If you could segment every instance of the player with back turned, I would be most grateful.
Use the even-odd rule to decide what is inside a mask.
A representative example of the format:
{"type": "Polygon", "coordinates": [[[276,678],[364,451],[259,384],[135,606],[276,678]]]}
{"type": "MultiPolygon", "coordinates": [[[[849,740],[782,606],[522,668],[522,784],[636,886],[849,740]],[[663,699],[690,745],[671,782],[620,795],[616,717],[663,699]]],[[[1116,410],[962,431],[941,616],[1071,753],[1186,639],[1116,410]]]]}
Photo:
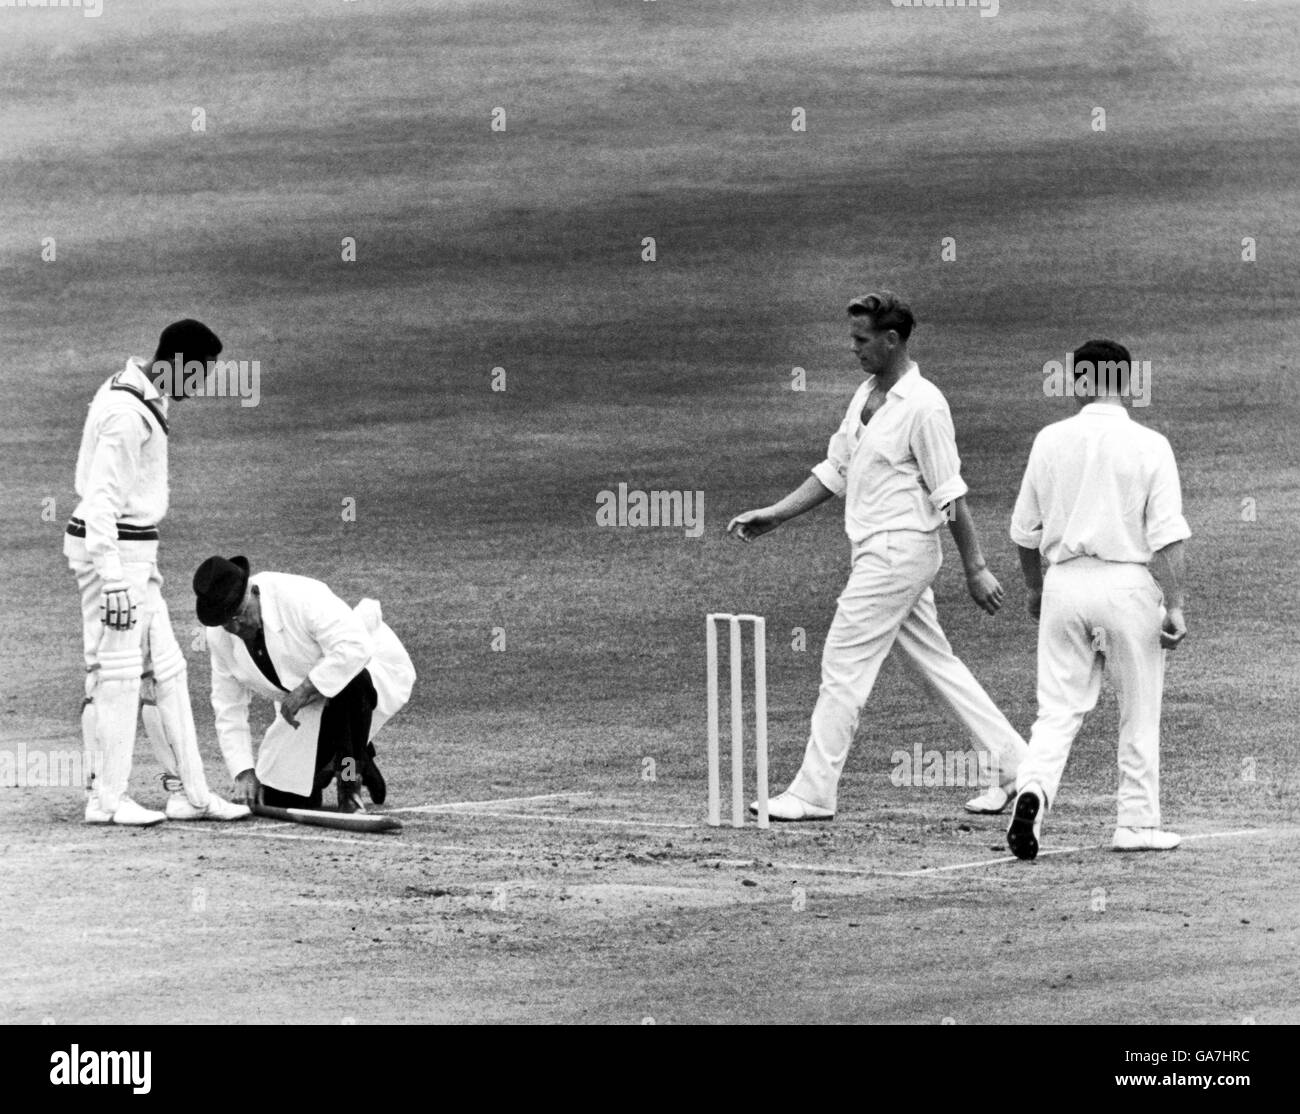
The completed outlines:
{"type": "Polygon", "coordinates": [[[1087,713],[1096,705],[1103,672],[1112,680],[1119,707],[1118,766],[1118,822],[1112,845],[1118,851],[1172,850],[1181,837],[1160,828],[1159,741],[1165,654],[1178,646],[1187,633],[1183,614],[1184,542],[1191,532],[1182,512],[1180,481],[1172,449],[1166,437],[1133,421],[1126,409],[1131,358],[1127,349],[1109,340],[1090,341],[1075,352],[1071,392],[1081,407],[1078,415],[1045,427],[1035,438],[1009,530],[1019,548],[1031,615],[1038,620],[1038,715],[1018,778],[1018,792],[1007,843],[1018,858],[1036,858],[1044,813],[1058,801],[1058,787],[1074,740],[1087,713]]]}
{"type": "Polygon", "coordinates": [[[215,334],[202,323],[188,319],[170,324],[161,335],[151,368],[134,356],[100,387],[89,407],[77,460],[75,485],[79,500],[64,536],[64,552],[78,585],[81,600],[86,681],[82,726],[88,774],[85,822],[143,827],[171,820],[237,820],[250,815],[247,806],[230,804],[208,788],[198,745],[188,690],[186,661],[172,629],[157,562],[160,523],[168,510],[168,445],[170,401],[184,397],[188,375],[155,373],[156,368],[184,369],[196,363],[208,371],[223,347],[215,334]],[[134,750],[137,716],[141,716],[164,773],[162,778],[168,797],[164,811],[146,809],[127,795],[134,750]]]}

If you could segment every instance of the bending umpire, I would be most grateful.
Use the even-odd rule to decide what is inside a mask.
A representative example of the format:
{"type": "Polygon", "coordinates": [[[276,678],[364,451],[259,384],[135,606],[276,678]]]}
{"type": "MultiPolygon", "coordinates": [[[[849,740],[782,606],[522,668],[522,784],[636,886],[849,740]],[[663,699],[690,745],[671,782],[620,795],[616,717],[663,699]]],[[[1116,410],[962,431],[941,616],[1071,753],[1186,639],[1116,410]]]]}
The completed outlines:
{"type": "Polygon", "coordinates": [[[416,676],[410,659],[394,632],[383,622],[379,602],[365,598],[352,610],[320,580],[276,572],[252,574],[246,557],[206,559],[194,574],[197,618],[206,626],[218,741],[236,786],[236,800],[282,807],[319,808],[323,789],[338,775],[338,807],[341,812],[365,811],[358,792],[363,784],[375,804],[383,804],[387,788],[374,760],[373,735],[408,701],[416,676]],[[247,706],[255,693],[276,701],[278,715],[264,736],[254,764],[247,706]]]}

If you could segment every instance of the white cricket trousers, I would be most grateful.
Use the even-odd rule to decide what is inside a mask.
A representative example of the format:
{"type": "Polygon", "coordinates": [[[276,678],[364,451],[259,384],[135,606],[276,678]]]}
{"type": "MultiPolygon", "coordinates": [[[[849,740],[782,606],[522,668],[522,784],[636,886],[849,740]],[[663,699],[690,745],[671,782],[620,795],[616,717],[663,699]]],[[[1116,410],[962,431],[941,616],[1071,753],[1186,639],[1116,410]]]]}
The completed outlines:
{"type": "Polygon", "coordinates": [[[1027,745],[951,648],[939,624],[931,584],[942,563],[942,545],[937,532],[907,531],[880,532],[854,547],[851,572],[826,639],[822,657],[822,681],[802,766],[789,791],[815,806],[835,810],[838,783],[865,705],[886,657],[895,646],[912,676],[971,736],[976,745],[991,753],[999,783],[1011,789],[1027,745]]]}
{"type": "Polygon", "coordinates": [[[180,779],[191,804],[204,809],[212,800],[197,743],[188,691],[186,660],[175,636],[161,588],[163,581],[156,564],[157,542],[119,541],[124,579],[134,591],[138,606],[136,626],[122,631],[107,628],[100,617],[103,582],[86,552],[84,540],[65,534],[64,552],[78,585],[83,617],[83,650],[87,673],[82,718],[87,771],[94,773],[94,790],[103,808],[112,813],[126,794],[133,760],[137,715],[143,718],[152,747],[166,774],[180,779]]]}
{"type": "Polygon", "coordinates": [[[1116,691],[1119,711],[1118,764],[1118,826],[1159,827],[1159,737],[1165,656],[1159,637],[1164,614],[1161,590],[1144,564],[1106,562],[1086,556],[1051,566],[1045,575],[1038,641],[1038,717],[1032,729],[1028,755],[1018,771],[1018,789],[1035,782],[1044,791],[1049,808],[1054,803],[1070,750],[1085,716],[1097,703],[1103,671],[1116,691]]]}

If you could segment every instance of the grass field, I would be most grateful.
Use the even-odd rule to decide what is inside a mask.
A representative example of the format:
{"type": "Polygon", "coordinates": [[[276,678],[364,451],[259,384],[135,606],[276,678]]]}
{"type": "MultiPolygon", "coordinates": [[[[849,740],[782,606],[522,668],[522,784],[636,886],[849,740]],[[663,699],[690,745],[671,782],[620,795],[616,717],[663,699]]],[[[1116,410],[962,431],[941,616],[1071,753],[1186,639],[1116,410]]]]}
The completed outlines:
{"type": "MultiPolygon", "coordinates": [[[[6,619],[0,650],[0,748],[76,749],[82,681],[76,595],[59,550],[85,404],[100,381],[180,315],[209,321],[233,358],[260,361],[260,403],[197,398],[177,406],[161,566],[181,645],[193,645],[192,570],[210,553],[247,553],[255,567],[319,576],[349,601],[376,595],[420,671],[413,701],[378,739],[393,809],[414,808],[401,835],[344,838],[256,821],[228,831],[176,824],[138,833],[82,827],[79,786],[0,788],[7,899],[0,908],[0,1021],[483,1020],[487,1021],[1300,1022],[1292,966],[1300,941],[1295,534],[1297,103],[1300,11],[1285,1],[1003,2],[998,16],[855,2],[613,0],[290,3],[105,2],[101,19],[70,10],[0,10],[0,234],[6,619]],[[838,502],[746,548],[723,536],[731,515],[783,495],[819,460],[860,375],[848,351],[844,303],[881,285],[906,293],[918,312],[912,354],[949,397],[983,546],[1010,599],[995,619],[969,602],[950,541],[935,593],[950,640],[1019,729],[1034,719],[1034,638],[1006,525],[1033,434],[1073,405],[1043,396],[1041,367],[1091,336],[1113,336],[1153,364],[1154,404],[1135,414],[1174,443],[1190,525],[1189,640],[1171,661],[1165,704],[1162,785],[1166,824],[1190,838],[1175,855],[1118,857],[1102,851],[1115,820],[1115,709],[1107,694],[1079,737],[1043,850],[1036,864],[1002,863],[1004,820],[966,817],[963,787],[894,787],[892,751],[968,744],[890,663],[867,709],[830,827],[735,832],[704,827],[704,613],[753,610],[768,617],[773,783],[796,772],[817,687],[820,646],[848,565],[838,502]],[[596,496],[616,487],[704,492],[706,530],[599,528],[596,496]]],[[[193,650],[190,684],[211,779],[226,784],[213,737],[206,654],[193,650]]],[[[162,800],[142,737],[132,786],[145,804],[162,800]]]]}

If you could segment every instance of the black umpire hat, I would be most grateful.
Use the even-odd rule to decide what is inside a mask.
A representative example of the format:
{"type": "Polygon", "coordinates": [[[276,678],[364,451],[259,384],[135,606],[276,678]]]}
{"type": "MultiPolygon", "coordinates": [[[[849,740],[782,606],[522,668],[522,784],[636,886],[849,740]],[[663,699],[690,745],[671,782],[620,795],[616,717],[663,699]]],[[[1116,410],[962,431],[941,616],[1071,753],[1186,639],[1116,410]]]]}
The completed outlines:
{"type": "Polygon", "coordinates": [[[250,564],[245,556],[236,556],[229,559],[213,555],[205,560],[196,571],[193,581],[193,588],[197,596],[196,611],[199,621],[206,626],[221,626],[237,612],[243,600],[250,573],[250,564]]]}

